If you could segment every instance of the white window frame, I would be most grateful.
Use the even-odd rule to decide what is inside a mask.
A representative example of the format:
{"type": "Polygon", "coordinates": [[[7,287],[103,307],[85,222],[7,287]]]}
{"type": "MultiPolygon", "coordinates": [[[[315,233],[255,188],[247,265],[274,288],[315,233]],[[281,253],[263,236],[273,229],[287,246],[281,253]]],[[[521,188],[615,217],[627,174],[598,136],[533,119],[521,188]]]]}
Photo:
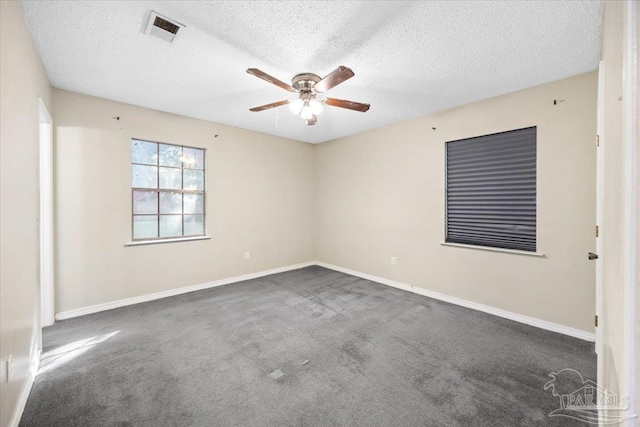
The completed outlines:
{"type": "MultiPolygon", "coordinates": [[[[533,127],[537,128],[537,124],[520,128],[480,135],[475,137],[470,137],[447,141],[444,142],[444,168],[445,172],[444,183],[444,219],[443,238],[439,245],[459,248],[504,253],[537,257],[545,257],[545,255],[539,248],[539,230],[536,224],[536,250],[532,251],[482,245],[459,243],[448,241],[448,199],[447,201],[448,189],[447,162],[447,143],[461,140],[478,138],[521,130],[533,127]]],[[[539,175],[537,170],[536,177],[536,193],[538,189],[538,181],[539,175]]],[[[536,207],[536,223],[538,218],[538,207],[536,207]]],[[[537,137],[536,139],[536,150],[537,148],[537,137]]]]}
{"type": "MultiPolygon", "coordinates": [[[[199,150],[203,152],[203,190],[184,190],[184,170],[201,170],[199,169],[187,168],[183,165],[179,167],[165,166],[159,164],[159,159],[157,165],[159,175],[159,167],[166,167],[182,170],[182,189],[164,189],[160,188],[160,180],[158,175],[158,188],[145,188],[133,186],[133,174],[131,168],[131,241],[124,246],[132,246],[174,242],[210,239],[207,233],[206,222],[207,164],[207,149],[203,147],[198,147],[139,138],[131,137],[130,142],[137,141],[157,144],[158,148],[161,144],[184,148],[199,150]],[[179,215],[183,217],[182,226],[182,235],[174,236],[160,237],[160,216],[165,214],[161,214],[159,205],[160,201],[160,194],[164,192],[169,193],[194,194],[202,194],[203,200],[203,208],[202,212],[203,220],[203,230],[202,234],[192,235],[184,235],[184,202],[181,214],[166,214],[167,215],[179,215]],[[158,208],[156,214],[135,214],[134,195],[136,191],[158,192],[158,208]],[[158,216],[158,237],[135,238],[134,233],[134,220],[135,216],[154,216],[158,216]]],[[[131,160],[130,167],[135,165],[150,166],[154,165],[138,163],[133,162],[132,152],[130,147],[131,160]]]]}

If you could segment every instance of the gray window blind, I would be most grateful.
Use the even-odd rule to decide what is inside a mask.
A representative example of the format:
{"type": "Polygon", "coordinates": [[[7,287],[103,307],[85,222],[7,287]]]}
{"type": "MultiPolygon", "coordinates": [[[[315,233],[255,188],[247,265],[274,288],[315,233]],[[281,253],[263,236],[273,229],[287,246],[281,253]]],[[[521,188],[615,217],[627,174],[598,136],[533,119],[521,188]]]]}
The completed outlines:
{"type": "Polygon", "coordinates": [[[449,142],[446,143],[446,242],[511,249],[536,252],[536,126],[512,131],[449,142]]]}

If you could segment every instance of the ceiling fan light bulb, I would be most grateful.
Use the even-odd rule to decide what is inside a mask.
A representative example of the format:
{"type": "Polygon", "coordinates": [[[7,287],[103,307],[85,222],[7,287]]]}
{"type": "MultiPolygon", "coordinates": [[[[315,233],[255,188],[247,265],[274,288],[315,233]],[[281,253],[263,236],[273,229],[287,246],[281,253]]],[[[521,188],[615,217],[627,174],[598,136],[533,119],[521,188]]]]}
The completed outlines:
{"type": "Polygon", "coordinates": [[[295,114],[300,114],[304,104],[302,100],[303,99],[296,99],[289,104],[290,110],[295,114]]]}
{"type": "Polygon", "coordinates": [[[312,99],[309,103],[310,108],[313,115],[317,115],[321,113],[323,109],[323,103],[315,99],[312,99]]]}
{"type": "Polygon", "coordinates": [[[313,113],[311,107],[309,106],[304,106],[301,111],[300,116],[303,119],[308,120],[312,118],[313,117],[313,113]]]}

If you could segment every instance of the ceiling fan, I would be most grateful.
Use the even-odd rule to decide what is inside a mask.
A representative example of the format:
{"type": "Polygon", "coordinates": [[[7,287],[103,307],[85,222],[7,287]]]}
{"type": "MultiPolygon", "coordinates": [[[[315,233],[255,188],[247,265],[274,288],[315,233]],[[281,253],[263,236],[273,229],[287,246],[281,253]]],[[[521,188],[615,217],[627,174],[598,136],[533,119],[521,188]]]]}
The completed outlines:
{"type": "Polygon", "coordinates": [[[344,66],[340,66],[322,79],[317,74],[307,73],[301,73],[293,77],[291,85],[281,81],[256,68],[248,68],[246,72],[291,92],[298,94],[298,99],[280,101],[249,109],[253,112],[257,112],[289,104],[292,112],[305,120],[307,125],[313,125],[317,123],[317,115],[323,110],[323,104],[362,112],[366,112],[370,108],[369,104],[362,103],[332,98],[323,98],[318,96],[354,76],[354,72],[349,68],[344,66]]]}

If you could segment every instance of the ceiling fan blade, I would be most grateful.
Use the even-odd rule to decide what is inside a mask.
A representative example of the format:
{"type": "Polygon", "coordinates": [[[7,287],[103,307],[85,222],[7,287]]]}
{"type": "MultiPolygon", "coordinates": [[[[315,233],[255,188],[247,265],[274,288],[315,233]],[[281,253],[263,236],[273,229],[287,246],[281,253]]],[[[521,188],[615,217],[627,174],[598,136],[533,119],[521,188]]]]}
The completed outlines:
{"type": "Polygon", "coordinates": [[[245,71],[248,73],[264,80],[291,92],[298,92],[295,88],[290,85],[279,80],[269,75],[258,69],[254,68],[250,68],[245,71]]]}
{"type": "Polygon", "coordinates": [[[343,82],[354,76],[354,72],[350,68],[343,66],[339,66],[339,67],[326,76],[324,78],[314,85],[314,89],[318,92],[325,92],[343,82]]]}
{"type": "Polygon", "coordinates": [[[250,111],[254,112],[258,112],[277,107],[288,104],[292,101],[290,100],[284,100],[282,101],[275,102],[273,103],[267,104],[257,107],[251,108],[250,111]]]}
{"type": "Polygon", "coordinates": [[[317,122],[317,116],[315,115],[313,115],[311,119],[307,119],[306,122],[307,125],[315,125],[317,122]]]}
{"type": "Polygon", "coordinates": [[[354,102],[352,101],[338,99],[332,98],[326,98],[324,101],[326,104],[331,106],[349,109],[357,111],[364,112],[368,111],[370,107],[370,104],[354,102]]]}

